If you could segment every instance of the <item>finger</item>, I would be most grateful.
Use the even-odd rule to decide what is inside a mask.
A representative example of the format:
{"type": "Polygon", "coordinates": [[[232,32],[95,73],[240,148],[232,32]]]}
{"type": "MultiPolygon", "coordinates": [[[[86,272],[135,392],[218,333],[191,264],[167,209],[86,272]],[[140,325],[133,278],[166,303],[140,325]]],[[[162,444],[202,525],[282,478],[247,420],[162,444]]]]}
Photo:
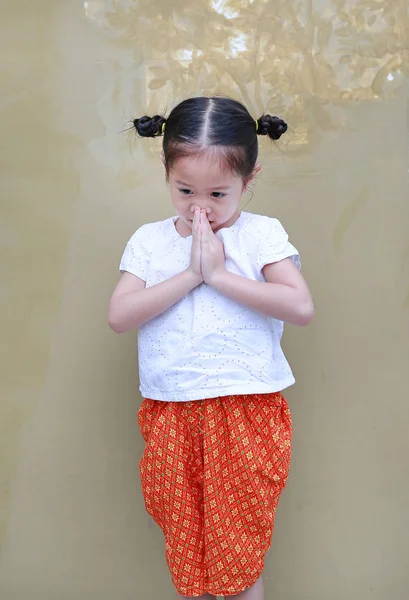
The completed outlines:
{"type": "Polygon", "coordinates": [[[197,210],[195,210],[193,218],[193,226],[192,231],[196,236],[199,232],[200,220],[200,212],[197,210]]]}
{"type": "Polygon", "coordinates": [[[202,212],[199,207],[197,210],[198,218],[198,235],[200,238],[201,240],[203,233],[203,223],[204,219],[203,218],[202,212]]]}
{"type": "Polygon", "coordinates": [[[202,209],[201,212],[201,222],[205,228],[206,227],[210,224],[209,223],[208,218],[205,210],[202,209]]]}
{"type": "Polygon", "coordinates": [[[202,226],[202,238],[206,240],[209,244],[210,243],[217,238],[216,237],[209,223],[207,218],[202,219],[204,222],[202,226]]]}
{"type": "Polygon", "coordinates": [[[201,215],[201,225],[202,239],[204,239],[208,240],[209,232],[209,227],[210,227],[206,214],[202,210],[201,215]]]}
{"type": "Polygon", "coordinates": [[[208,229],[209,234],[214,234],[213,230],[208,219],[208,215],[205,213],[204,219],[206,228],[208,229]]]}

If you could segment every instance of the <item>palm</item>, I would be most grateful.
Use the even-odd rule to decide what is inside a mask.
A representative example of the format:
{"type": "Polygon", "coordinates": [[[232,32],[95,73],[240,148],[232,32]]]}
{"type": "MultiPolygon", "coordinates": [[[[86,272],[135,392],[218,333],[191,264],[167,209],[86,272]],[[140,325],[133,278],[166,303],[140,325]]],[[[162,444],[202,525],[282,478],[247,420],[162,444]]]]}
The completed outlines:
{"type": "Polygon", "coordinates": [[[190,269],[195,275],[202,276],[201,269],[201,241],[200,218],[200,211],[195,211],[192,229],[192,245],[190,263],[190,269]]]}
{"type": "Polygon", "coordinates": [[[225,270],[225,256],[223,243],[218,239],[211,228],[206,215],[202,215],[201,224],[201,271],[204,282],[209,283],[214,275],[225,270]]]}

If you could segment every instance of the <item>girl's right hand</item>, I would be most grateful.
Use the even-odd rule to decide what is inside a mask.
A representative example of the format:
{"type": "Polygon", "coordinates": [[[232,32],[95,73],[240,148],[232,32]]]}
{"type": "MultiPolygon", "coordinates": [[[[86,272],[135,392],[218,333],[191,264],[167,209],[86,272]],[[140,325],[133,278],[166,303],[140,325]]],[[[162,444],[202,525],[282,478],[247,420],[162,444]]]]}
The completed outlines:
{"type": "Polygon", "coordinates": [[[200,208],[195,208],[194,215],[192,227],[192,244],[190,264],[188,270],[198,278],[198,284],[203,282],[203,279],[201,271],[201,213],[200,208]]]}

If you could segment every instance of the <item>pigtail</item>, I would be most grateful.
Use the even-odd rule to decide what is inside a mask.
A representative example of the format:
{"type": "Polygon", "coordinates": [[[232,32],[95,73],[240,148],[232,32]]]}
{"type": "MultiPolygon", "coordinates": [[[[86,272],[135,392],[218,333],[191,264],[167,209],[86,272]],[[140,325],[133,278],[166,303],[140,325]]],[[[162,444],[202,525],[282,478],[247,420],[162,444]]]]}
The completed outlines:
{"type": "Polygon", "coordinates": [[[156,115],[152,117],[144,116],[138,119],[136,119],[132,122],[137,133],[141,137],[155,137],[160,136],[164,134],[166,120],[167,119],[159,115],[156,115]]]}
{"type": "Polygon", "coordinates": [[[274,140],[278,140],[287,130],[288,126],[283,120],[278,117],[269,115],[264,115],[257,120],[257,135],[267,135],[274,140]]]}

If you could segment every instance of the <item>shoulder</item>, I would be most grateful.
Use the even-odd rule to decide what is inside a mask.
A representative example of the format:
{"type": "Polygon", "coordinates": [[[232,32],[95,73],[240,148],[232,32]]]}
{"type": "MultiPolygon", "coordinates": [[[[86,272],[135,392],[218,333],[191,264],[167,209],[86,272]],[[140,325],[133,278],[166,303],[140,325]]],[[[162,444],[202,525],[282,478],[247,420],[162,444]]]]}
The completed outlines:
{"type": "Polygon", "coordinates": [[[286,232],[282,224],[277,218],[256,214],[244,212],[242,214],[243,218],[241,230],[249,234],[253,237],[260,243],[267,238],[287,236],[286,232]]]}
{"type": "Polygon", "coordinates": [[[244,221],[247,222],[247,227],[251,234],[252,239],[256,240],[258,252],[257,265],[260,270],[267,264],[279,262],[287,258],[291,258],[296,266],[300,269],[300,263],[298,250],[290,243],[288,234],[281,223],[277,218],[268,217],[263,215],[257,215],[246,213],[244,221]]]}
{"type": "Polygon", "coordinates": [[[137,243],[142,243],[151,241],[156,240],[158,236],[166,233],[173,224],[173,219],[169,218],[161,221],[147,223],[140,226],[134,233],[131,237],[128,243],[132,245],[132,244],[137,243]]]}

